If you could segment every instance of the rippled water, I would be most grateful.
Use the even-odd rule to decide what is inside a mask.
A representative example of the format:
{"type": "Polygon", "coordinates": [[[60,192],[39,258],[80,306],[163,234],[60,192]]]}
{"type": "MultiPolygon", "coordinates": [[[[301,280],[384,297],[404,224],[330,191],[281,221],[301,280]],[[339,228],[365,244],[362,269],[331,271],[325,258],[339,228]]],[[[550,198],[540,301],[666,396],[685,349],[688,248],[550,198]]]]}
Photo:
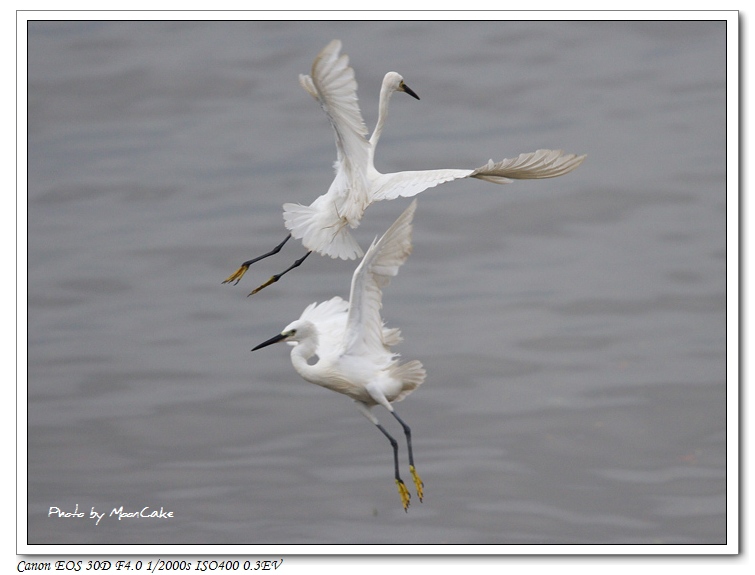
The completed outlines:
{"type": "MultiPolygon", "coordinates": [[[[156,22],[38,22],[29,24],[28,353],[28,542],[33,543],[719,544],[726,543],[726,344],[725,31],[724,22],[366,22],[362,23],[156,22]],[[347,294],[354,263],[312,256],[295,272],[251,299],[244,295],[305,252],[293,241],[275,258],[255,265],[237,287],[220,284],[241,262],[270,248],[286,236],[279,208],[284,201],[308,203],[331,184],[333,137],[324,115],[296,81],[330,39],[340,37],[355,69],[366,123],[374,126],[380,81],[387,70],[400,71],[422,101],[395,95],[376,163],[383,171],[467,166],[545,147],[589,154],[581,168],[564,178],[499,186],[477,181],[454,182],[421,194],[415,222],[414,253],[384,295],[385,320],[403,330],[402,356],[424,362],[428,381],[397,409],[414,430],[415,454],[427,497],[404,514],[393,483],[390,446],[345,398],[304,382],[293,370],[284,345],[250,353],[251,347],[277,333],[311,302],[347,294]],[[51,505],[70,511],[159,508],[176,514],[171,520],[62,519],[47,517],[51,505]]],[[[409,201],[401,200],[371,206],[356,236],[364,246],[386,229],[409,201]]],[[[376,415],[399,435],[396,423],[381,409],[376,415]]]]}

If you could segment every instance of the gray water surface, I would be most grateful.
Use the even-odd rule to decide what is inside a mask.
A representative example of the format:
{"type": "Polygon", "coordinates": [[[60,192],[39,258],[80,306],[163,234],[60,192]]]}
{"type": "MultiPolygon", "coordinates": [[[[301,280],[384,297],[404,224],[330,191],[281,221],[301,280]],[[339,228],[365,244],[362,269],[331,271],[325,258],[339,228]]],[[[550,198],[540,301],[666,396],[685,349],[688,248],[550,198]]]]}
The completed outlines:
{"type": "MultiPolygon", "coordinates": [[[[28,543],[545,544],[722,544],[726,542],[725,22],[80,22],[29,23],[28,354],[28,543]],[[311,302],[347,295],[355,263],[313,256],[279,283],[248,299],[248,291],[304,254],[302,245],[290,241],[278,256],[255,265],[237,287],[220,284],[241,263],[283,240],[282,202],[309,203],[330,185],[335,154],[331,129],[319,106],[297,84],[319,50],[339,37],[355,69],[367,126],[374,126],[381,76],[396,69],[422,100],[395,94],[375,163],[383,171],[449,167],[468,168],[544,147],[589,154],[581,168],[562,178],[498,186],[474,180],[445,184],[419,195],[413,254],[384,294],[384,317],[406,337],[397,351],[426,365],[428,380],[396,409],[413,428],[416,465],[425,483],[425,501],[403,511],[393,482],[391,447],[348,399],[300,380],[283,345],[250,353],[251,347],[276,334],[311,302]],[[51,506],[69,510],[173,510],[173,519],[67,519],[47,517],[51,506]]],[[[409,204],[403,199],[371,206],[356,234],[364,248],[409,204]]],[[[402,431],[385,410],[374,412],[397,437],[402,431]]]]}

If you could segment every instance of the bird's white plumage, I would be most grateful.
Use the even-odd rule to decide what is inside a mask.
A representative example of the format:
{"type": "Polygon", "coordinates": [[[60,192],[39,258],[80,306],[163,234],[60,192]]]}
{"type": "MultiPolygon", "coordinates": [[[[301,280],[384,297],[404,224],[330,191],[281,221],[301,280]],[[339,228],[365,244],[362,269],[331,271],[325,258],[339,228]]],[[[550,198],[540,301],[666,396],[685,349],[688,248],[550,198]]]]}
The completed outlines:
{"type": "Polygon", "coordinates": [[[378,120],[372,136],[366,140],[367,130],[358,105],[357,86],[353,70],[348,64],[348,56],[340,55],[341,41],[333,40],[322,50],[313,63],[311,75],[300,75],[300,84],[320,103],[334,130],[337,150],[336,175],[328,191],[308,206],[291,203],[284,204],[284,221],[292,236],[300,240],[307,249],[335,258],[352,259],[362,255],[362,251],[348,229],[358,226],[366,208],[373,202],[415,195],[427,189],[452,180],[472,177],[499,184],[508,183],[515,179],[553,178],[568,173],[581,164],[585,157],[564,153],[560,150],[539,150],[495,163],[491,161],[476,169],[443,169],[381,174],[374,168],[374,152],[387,115],[388,101],[394,91],[408,91],[400,75],[394,72],[386,74],[381,88],[378,120]]]}
{"type": "Polygon", "coordinates": [[[399,197],[411,197],[427,189],[452,180],[471,177],[498,184],[510,183],[515,179],[539,179],[556,177],[570,172],[580,165],[585,157],[572,154],[565,154],[560,150],[543,150],[527,153],[523,153],[513,159],[505,159],[495,164],[492,159],[485,165],[474,170],[446,169],[423,171],[407,171],[395,173],[381,174],[373,181],[371,197],[372,201],[390,200],[399,197]]]}
{"type": "Polygon", "coordinates": [[[341,206],[340,215],[350,222],[355,218],[359,218],[368,202],[368,186],[365,169],[369,161],[369,144],[366,139],[368,131],[361,115],[356,92],[357,86],[353,69],[348,64],[348,56],[339,54],[341,46],[340,41],[333,40],[318,54],[313,63],[311,76],[300,75],[300,84],[320,102],[334,130],[337,151],[336,172],[342,172],[344,177],[342,181],[336,181],[329,191],[336,206],[341,206]]]}
{"type": "Polygon", "coordinates": [[[338,296],[318,304],[310,304],[297,320],[287,326],[276,340],[295,344],[291,352],[291,360],[296,370],[305,380],[349,396],[368,406],[379,404],[389,407],[389,402],[400,401],[424,381],[425,371],[420,362],[415,360],[400,365],[396,355],[390,348],[401,340],[400,330],[385,327],[381,315],[382,291],[396,274],[411,252],[412,221],[416,207],[416,199],[383,235],[373,243],[353,274],[349,303],[338,296]],[[313,365],[307,361],[317,355],[317,360],[313,365]]]}
{"type": "Polygon", "coordinates": [[[375,241],[367,252],[353,275],[350,293],[350,303],[345,338],[347,353],[366,355],[379,353],[386,348],[383,331],[383,324],[380,311],[382,304],[382,290],[398,272],[401,265],[406,261],[412,250],[411,239],[411,226],[416,204],[416,200],[405,210],[380,239],[375,241]]]}
{"type": "MultiPolygon", "coordinates": [[[[338,359],[344,353],[344,330],[348,316],[349,302],[344,300],[337,296],[329,300],[319,303],[311,303],[301,314],[299,321],[308,321],[317,329],[317,347],[315,351],[319,361],[324,361],[323,366],[338,359]]],[[[289,341],[291,345],[296,345],[297,341],[289,341]]]]}

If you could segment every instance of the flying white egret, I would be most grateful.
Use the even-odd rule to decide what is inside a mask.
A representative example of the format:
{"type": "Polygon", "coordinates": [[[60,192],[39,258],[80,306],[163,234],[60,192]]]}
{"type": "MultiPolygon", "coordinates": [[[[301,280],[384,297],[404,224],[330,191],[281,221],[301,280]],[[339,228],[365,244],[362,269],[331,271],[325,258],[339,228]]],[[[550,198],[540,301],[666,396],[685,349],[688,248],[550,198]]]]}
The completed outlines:
{"type": "Polygon", "coordinates": [[[284,340],[294,346],[291,352],[291,361],[297,372],[307,381],[346,395],[354,399],[358,408],[389,440],[393,449],[395,480],[404,509],[408,508],[410,495],[399,473],[398,443],[379,422],[370,410],[372,406],[381,405],[390,411],[403,428],[406,437],[410,470],[420,502],[423,497],[423,484],[414,466],[410,427],[399,417],[391,403],[403,400],[424,381],[426,373],[421,363],[415,360],[400,364],[395,353],[389,348],[402,340],[399,329],[385,328],[380,312],[383,288],[387,286],[411,252],[412,219],[417,205],[415,199],[378,241],[374,241],[354,273],[352,278],[349,303],[337,296],[322,303],[309,305],[297,320],[286,326],[280,334],[256,346],[253,351],[284,340]],[[308,360],[317,355],[317,362],[311,365],[308,360]]]}
{"type": "Polygon", "coordinates": [[[291,237],[301,240],[308,252],[287,269],[271,278],[248,295],[253,294],[273,283],[290,270],[300,265],[312,251],[335,258],[354,259],[364,254],[349,230],[358,226],[366,208],[373,202],[413,196],[439,184],[461,178],[476,178],[499,184],[506,184],[515,179],[540,179],[557,177],[570,172],[580,165],[585,157],[564,153],[560,150],[539,150],[495,163],[491,160],[477,169],[442,169],[381,174],[374,166],[374,152],[386,121],[388,104],[393,93],[399,91],[420,99],[404,82],[400,74],[391,71],[385,75],[380,92],[378,120],[373,134],[367,139],[367,130],[358,105],[357,86],[353,70],[348,64],[348,56],[340,54],[341,42],[333,39],[315,58],[310,75],[300,75],[300,82],[304,89],[318,101],[325,112],[335,132],[337,159],[334,165],[335,177],[328,191],[308,206],[291,203],[283,204],[285,226],[291,233],[270,252],[245,262],[222,283],[238,282],[253,263],[278,252],[291,237]]]}

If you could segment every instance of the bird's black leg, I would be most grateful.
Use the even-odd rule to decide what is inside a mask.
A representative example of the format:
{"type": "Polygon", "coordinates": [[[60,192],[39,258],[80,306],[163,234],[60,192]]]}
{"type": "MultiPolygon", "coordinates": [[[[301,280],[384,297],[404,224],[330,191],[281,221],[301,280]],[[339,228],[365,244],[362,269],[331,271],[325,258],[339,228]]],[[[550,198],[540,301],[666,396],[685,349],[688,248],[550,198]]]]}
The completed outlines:
{"type": "Polygon", "coordinates": [[[411,439],[411,429],[398,415],[395,410],[390,411],[403,428],[406,437],[410,467],[410,471],[415,485],[420,503],[423,499],[423,483],[416,471],[414,464],[413,453],[411,439]]]}
{"type": "Polygon", "coordinates": [[[410,495],[399,473],[398,450],[398,443],[387,431],[380,423],[374,423],[377,427],[389,440],[393,449],[394,455],[394,460],[395,480],[402,502],[403,506],[406,512],[408,509],[410,499],[410,495]]]}
{"type": "Polygon", "coordinates": [[[276,282],[284,275],[293,269],[299,266],[313,251],[308,251],[304,256],[297,260],[288,268],[282,272],[274,275],[271,278],[261,285],[253,290],[249,295],[253,295],[260,291],[271,284],[276,282]]]}
{"type": "Polygon", "coordinates": [[[270,251],[260,256],[247,261],[240,266],[237,271],[223,281],[222,283],[229,283],[233,281],[236,285],[249,268],[249,266],[258,261],[278,253],[291,237],[290,233],[284,240],[270,251]]]}

